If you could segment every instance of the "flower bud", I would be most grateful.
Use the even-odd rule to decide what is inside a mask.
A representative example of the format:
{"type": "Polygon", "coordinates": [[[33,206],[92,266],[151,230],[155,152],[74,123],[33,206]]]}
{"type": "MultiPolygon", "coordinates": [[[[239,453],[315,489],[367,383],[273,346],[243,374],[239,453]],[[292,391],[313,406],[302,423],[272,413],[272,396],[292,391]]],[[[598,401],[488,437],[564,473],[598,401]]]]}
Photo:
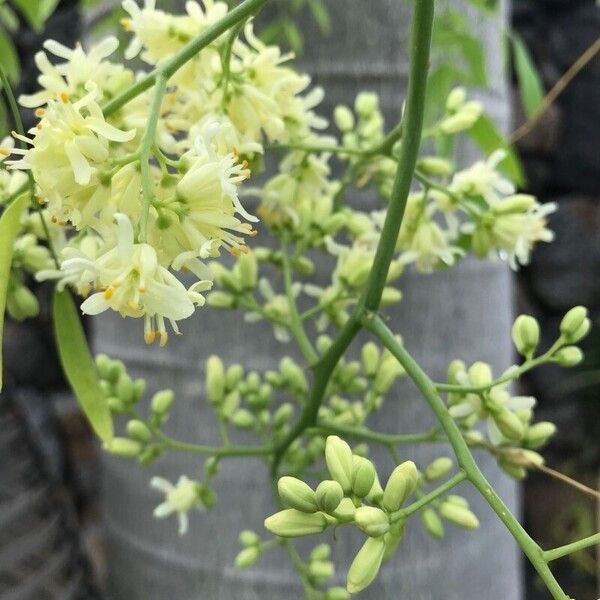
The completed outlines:
{"type": "Polygon", "coordinates": [[[370,377],[372,377],[376,374],[379,362],[380,354],[378,347],[374,342],[368,342],[362,347],[361,356],[362,367],[365,373],[370,377]]]}
{"type": "Polygon", "coordinates": [[[213,405],[221,403],[224,397],[225,389],[225,373],[223,364],[220,358],[215,355],[211,355],[206,362],[206,377],[205,381],[206,385],[206,393],[208,401],[213,405]]]}
{"type": "Polygon", "coordinates": [[[12,318],[18,321],[22,321],[28,318],[33,318],[39,314],[39,303],[35,295],[26,286],[20,285],[10,290],[7,297],[7,309],[12,318]]]}
{"type": "Polygon", "coordinates": [[[340,587],[333,587],[328,590],[325,594],[324,600],[350,600],[350,594],[344,588],[340,587]]]}
{"type": "Polygon", "coordinates": [[[105,450],[114,455],[129,458],[138,456],[144,447],[137,441],[126,438],[115,437],[104,444],[105,450]]]}
{"type": "Polygon", "coordinates": [[[239,536],[239,541],[242,545],[246,547],[259,544],[261,540],[259,536],[254,531],[248,530],[243,530],[239,536]]]}
{"type": "Polygon", "coordinates": [[[546,444],[549,439],[556,433],[556,426],[550,422],[542,421],[530,426],[527,431],[525,437],[525,443],[528,447],[536,449],[546,444]]]}
{"type": "Polygon", "coordinates": [[[437,539],[443,538],[444,534],[444,526],[438,514],[432,508],[425,508],[421,513],[421,520],[426,531],[433,537],[437,539]]]}
{"type": "Polygon", "coordinates": [[[380,569],[385,549],[385,543],[382,538],[374,538],[370,537],[363,545],[355,557],[348,572],[347,579],[347,591],[352,594],[358,593],[367,587],[376,577],[380,569]]]}
{"type": "Polygon", "coordinates": [[[212,291],[207,297],[207,305],[213,308],[220,309],[229,309],[234,308],[236,302],[234,296],[226,292],[218,291],[212,291]]]}
{"type": "Polygon", "coordinates": [[[467,93],[465,87],[455,87],[449,94],[446,101],[446,110],[450,112],[456,112],[465,102],[467,97],[467,93]]]}
{"type": "Polygon", "coordinates": [[[534,196],[527,194],[514,194],[516,195],[509,196],[494,204],[492,208],[493,213],[497,215],[503,215],[527,212],[536,202],[536,200],[534,196]]]}
{"type": "Polygon", "coordinates": [[[344,496],[343,490],[341,486],[337,481],[330,480],[326,480],[319,483],[315,492],[316,500],[319,508],[327,513],[332,514],[338,507],[344,496]]]}
{"type": "Polygon", "coordinates": [[[310,561],[322,561],[326,560],[330,557],[331,553],[331,549],[329,545],[325,543],[321,543],[312,550],[310,554],[310,561]]]}
{"type": "Polygon", "coordinates": [[[303,369],[294,361],[289,357],[284,357],[280,362],[280,371],[288,383],[296,390],[308,390],[308,383],[303,369]]]}
{"type": "Polygon", "coordinates": [[[233,425],[241,429],[249,429],[253,427],[255,423],[255,417],[251,412],[246,409],[237,409],[231,417],[231,421],[233,425]]]}
{"type": "Polygon", "coordinates": [[[264,523],[265,527],[273,534],[280,537],[297,537],[322,532],[328,527],[328,519],[323,513],[317,512],[310,514],[299,511],[295,509],[285,509],[267,518],[264,523]]]}
{"type": "Polygon", "coordinates": [[[353,460],[352,491],[354,494],[360,498],[364,498],[370,491],[376,478],[376,471],[372,462],[365,458],[354,455],[353,460]]]}
{"type": "Polygon", "coordinates": [[[458,526],[468,529],[474,529],[478,528],[480,524],[478,519],[474,513],[469,509],[454,502],[444,501],[439,507],[439,512],[441,516],[458,526]]]}
{"type": "Polygon", "coordinates": [[[134,385],[132,380],[126,373],[122,373],[118,380],[116,387],[116,393],[120,400],[126,404],[128,404],[133,401],[134,395],[134,385]]]}
{"type": "Polygon", "coordinates": [[[518,441],[524,437],[525,430],[522,422],[516,414],[506,409],[501,409],[492,415],[493,420],[502,434],[509,440],[518,441]]]}
{"type": "Polygon", "coordinates": [[[427,156],[420,159],[418,163],[420,169],[426,173],[426,174],[441,177],[448,177],[452,172],[452,165],[448,160],[435,156],[427,156]]]}
{"type": "Polygon", "coordinates": [[[152,439],[152,434],[150,430],[146,424],[142,420],[135,419],[131,420],[127,423],[127,432],[130,437],[142,443],[147,443],[152,439]]]}
{"type": "Polygon", "coordinates": [[[512,329],[512,339],[518,352],[523,356],[528,357],[534,353],[539,343],[540,335],[540,328],[536,319],[528,315],[520,315],[514,322],[512,329]]]}
{"type": "Polygon", "coordinates": [[[236,265],[239,270],[239,279],[244,289],[252,289],[257,285],[258,267],[258,263],[256,257],[253,252],[248,252],[247,254],[243,254],[239,257],[236,265]]]}
{"type": "Polygon", "coordinates": [[[582,306],[576,306],[567,312],[561,321],[560,326],[560,331],[565,340],[570,343],[577,341],[577,340],[572,339],[574,335],[584,322],[587,317],[588,313],[587,309],[582,306]]]}
{"type": "Polygon", "coordinates": [[[354,504],[350,498],[343,498],[335,510],[331,514],[340,522],[345,523],[353,521],[356,508],[354,504]]]}
{"type": "Polygon", "coordinates": [[[332,562],[324,560],[313,560],[309,563],[308,570],[309,574],[312,578],[318,582],[323,582],[332,577],[335,572],[335,568],[332,562]]]}
{"type": "Polygon", "coordinates": [[[461,378],[466,372],[466,367],[465,363],[461,360],[455,359],[449,365],[447,373],[447,378],[449,383],[454,384],[462,384],[461,378]]]}
{"type": "Polygon", "coordinates": [[[402,366],[397,362],[395,358],[391,357],[386,360],[382,360],[373,384],[373,388],[376,393],[380,395],[385,395],[389,390],[397,378],[404,373],[402,366]]]}
{"type": "Polygon", "coordinates": [[[439,457],[432,462],[425,470],[424,475],[427,480],[432,481],[440,478],[445,476],[452,468],[454,463],[452,459],[448,457],[439,457]]]}
{"type": "Polygon", "coordinates": [[[125,404],[117,397],[112,396],[108,397],[106,401],[110,411],[119,414],[126,412],[127,408],[125,404]]]}
{"type": "Polygon", "coordinates": [[[355,510],[354,519],[357,527],[371,537],[379,537],[385,534],[389,529],[390,525],[388,515],[380,509],[375,507],[365,506],[361,506],[355,510]]]}
{"type": "Polygon", "coordinates": [[[402,292],[394,287],[386,286],[383,290],[381,300],[382,306],[389,306],[393,304],[398,303],[402,298],[402,292]]]}
{"type": "Polygon", "coordinates": [[[355,100],[355,109],[358,114],[363,117],[368,117],[378,109],[379,103],[379,99],[377,94],[372,92],[365,92],[363,91],[358,94],[355,100]]]}
{"type": "Polygon", "coordinates": [[[415,463],[411,461],[406,461],[395,468],[391,474],[385,487],[383,498],[383,507],[389,512],[394,512],[398,510],[415,489],[418,481],[418,472],[415,463]]]}
{"type": "Polygon", "coordinates": [[[584,356],[580,348],[576,346],[566,346],[555,353],[552,360],[560,366],[565,367],[572,367],[578,365],[583,360],[584,356]]]}
{"type": "Polygon", "coordinates": [[[315,493],[306,483],[296,478],[288,476],[284,476],[278,480],[278,492],[282,501],[290,507],[306,513],[312,513],[318,510],[315,493]]]}
{"type": "Polygon", "coordinates": [[[377,473],[373,484],[366,497],[367,501],[374,503],[378,503],[382,501],[384,492],[379,480],[377,473]]]}
{"type": "Polygon", "coordinates": [[[352,488],[353,464],[353,455],[350,447],[347,443],[337,436],[330,435],[326,440],[325,457],[327,466],[332,478],[340,484],[344,492],[350,492],[352,488]]]}
{"type": "Polygon", "coordinates": [[[260,548],[257,546],[251,546],[240,551],[235,559],[235,566],[240,569],[248,568],[253,565],[258,561],[262,554],[260,548]]]}
{"type": "Polygon", "coordinates": [[[155,415],[162,416],[166,415],[169,412],[174,401],[174,392],[171,390],[163,390],[154,394],[151,403],[151,410],[155,415]]]}
{"type": "Polygon", "coordinates": [[[354,129],[355,125],[355,121],[354,116],[351,110],[347,106],[341,105],[337,105],[334,110],[334,120],[336,125],[342,132],[346,132],[354,129]]]}
{"type": "Polygon", "coordinates": [[[490,365],[479,361],[472,364],[468,371],[469,380],[473,386],[484,386],[490,384],[493,379],[492,371],[490,365]]]}

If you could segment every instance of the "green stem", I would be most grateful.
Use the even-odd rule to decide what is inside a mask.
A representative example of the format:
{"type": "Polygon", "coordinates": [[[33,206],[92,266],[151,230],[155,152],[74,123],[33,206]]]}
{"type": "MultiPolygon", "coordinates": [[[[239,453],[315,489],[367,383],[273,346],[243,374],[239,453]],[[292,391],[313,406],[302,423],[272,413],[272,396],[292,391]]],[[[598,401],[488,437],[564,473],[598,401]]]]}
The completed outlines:
{"type": "Polygon", "coordinates": [[[434,0],[421,0],[415,4],[412,21],[410,52],[411,57],[405,117],[402,124],[402,143],[397,171],[389,206],[364,296],[356,307],[332,344],[319,361],[312,365],[313,381],[309,398],[298,421],[276,448],[272,465],[272,476],[276,476],[279,464],[285,452],[294,441],[306,428],[315,424],[321,403],[332,373],[340,359],[361,328],[361,321],[366,309],[373,310],[378,308],[395,247],[416,163],[422,131],[426,88],[434,7],[434,0]]]}
{"type": "Polygon", "coordinates": [[[543,556],[547,563],[548,562],[552,561],[592,546],[600,544],[600,533],[595,534],[572,543],[558,547],[554,549],[543,552],[543,556]]]}
{"type": "Polygon", "coordinates": [[[147,231],[149,212],[154,194],[154,189],[149,162],[152,148],[155,142],[157,126],[163,99],[166,91],[167,78],[160,74],[156,77],[156,83],[153,100],[151,105],[147,123],[147,127],[144,133],[139,150],[143,197],[143,204],[139,224],[139,238],[141,242],[147,242],[147,231]]]}
{"type": "Polygon", "coordinates": [[[316,426],[307,429],[305,433],[318,435],[339,434],[362,440],[375,442],[384,445],[415,444],[427,442],[443,442],[448,441],[444,438],[439,436],[439,429],[435,428],[428,432],[412,434],[387,434],[374,431],[366,428],[362,428],[317,421],[316,426]]]}
{"type": "Polygon", "coordinates": [[[549,569],[541,549],[527,533],[494,490],[478,467],[460,430],[450,415],[433,382],[396,338],[392,332],[378,315],[370,314],[363,319],[363,325],[376,336],[401,364],[429,404],[446,434],[460,465],[467,477],[488,503],[513,536],[529,559],[555,600],[569,600],[549,569]]]}
{"type": "Polygon", "coordinates": [[[206,29],[200,34],[189,42],[158,67],[116,96],[104,105],[103,110],[105,116],[109,116],[133,99],[152,87],[159,76],[164,76],[167,80],[187,62],[226,31],[238,23],[245,20],[259,10],[266,4],[267,0],[245,0],[229,12],[221,19],[206,29]]]}
{"type": "Polygon", "coordinates": [[[418,500],[404,508],[392,514],[392,521],[403,519],[408,517],[455,487],[467,478],[465,471],[460,471],[450,479],[429,493],[423,496],[418,500]]]}
{"type": "Polygon", "coordinates": [[[273,448],[267,445],[263,446],[236,446],[232,445],[224,446],[210,446],[184,442],[171,438],[159,430],[154,430],[155,435],[160,439],[164,446],[172,450],[205,455],[221,457],[252,456],[265,456],[273,453],[273,448]]]}
{"type": "Polygon", "coordinates": [[[231,58],[234,44],[237,37],[244,26],[246,20],[242,20],[234,26],[229,32],[222,59],[222,67],[223,71],[222,76],[222,97],[221,108],[223,112],[225,112],[229,98],[227,92],[231,74],[231,58]]]}

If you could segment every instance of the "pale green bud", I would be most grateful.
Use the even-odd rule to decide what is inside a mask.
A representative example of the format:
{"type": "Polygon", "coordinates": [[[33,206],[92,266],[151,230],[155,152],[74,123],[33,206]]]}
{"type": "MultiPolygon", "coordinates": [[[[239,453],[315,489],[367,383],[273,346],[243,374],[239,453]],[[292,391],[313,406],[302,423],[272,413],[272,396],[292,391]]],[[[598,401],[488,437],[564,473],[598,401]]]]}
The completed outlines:
{"type": "Polygon", "coordinates": [[[458,110],[465,102],[467,97],[467,93],[465,87],[455,87],[449,94],[446,101],[446,110],[450,112],[454,112],[458,110]]]}
{"type": "Polygon", "coordinates": [[[329,522],[326,516],[320,512],[310,514],[293,509],[285,509],[267,518],[264,523],[265,527],[273,534],[280,537],[296,537],[323,532],[327,527],[329,522]]]}
{"type": "Polygon", "coordinates": [[[257,285],[258,271],[258,265],[256,257],[253,252],[249,252],[246,254],[241,254],[238,259],[237,266],[239,270],[239,278],[244,289],[252,289],[257,285]]]}
{"type": "Polygon", "coordinates": [[[132,457],[137,457],[143,449],[143,446],[137,441],[127,438],[115,437],[104,444],[105,450],[114,455],[118,456],[131,458],[132,457]]]}
{"type": "Polygon", "coordinates": [[[315,495],[316,501],[319,508],[327,513],[332,514],[338,507],[344,496],[343,490],[341,486],[337,481],[330,480],[326,480],[319,483],[316,490],[315,495]]]}
{"type": "Polygon", "coordinates": [[[235,390],[226,395],[221,407],[221,413],[223,417],[229,418],[233,415],[238,408],[240,403],[241,397],[239,391],[235,390]]]}
{"type": "Polygon", "coordinates": [[[244,549],[239,552],[235,559],[235,566],[240,569],[248,568],[253,565],[258,561],[261,556],[261,549],[257,546],[253,546],[244,549]]]}
{"type": "Polygon", "coordinates": [[[207,400],[213,405],[219,404],[223,400],[225,391],[225,373],[223,363],[219,357],[214,354],[207,359],[206,366],[206,377],[205,381],[207,400]]]}
{"type": "Polygon", "coordinates": [[[572,367],[577,365],[583,360],[584,356],[580,348],[576,346],[566,346],[555,353],[552,360],[562,367],[572,367]]]}
{"type": "Polygon", "coordinates": [[[239,541],[242,545],[247,547],[259,544],[261,540],[259,536],[254,531],[248,530],[243,530],[239,536],[239,541]]]}
{"type": "Polygon", "coordinates": [[[391,474],[386,484],[383,496],[383,506],[389,512],[394,512],[398,510],[415,489],[417,484],[419,475],[414,461],[406,461],[395,468],[391,474]]]}
{"type": "Polygon", "coordinates": [[[294,406],[288,402],[281,405],[275,412],[273,416],[273,427],[277,429],[285,425],[289,421],[292,416],[294,412],[294,406]]]}
{"type": "Polygon", "coordinates": [[[450,472],[453,467],[453,460],[448,457],[439,457],[432,462],[425,470],[424,475],[427,480],[432,481],[443,477],[450,472]]]}
{"type": "Polygon", "coordinates": [[[119,378],[117,383],[116,390],[117,395],[125,404],[129,404],[133,400],[134,396],[134,385],[132,380],[127,374],[123,373],[119,378]]]}
{"type": "Polygon", "coordinates": [[[7,299],[7,309],[9,313],[15,320],[20,321],[37,316],[39,313],[39,303],[35,295],[25,286],[21,285],[11,289],[8,294],[7,299]]]}
{"type": "Polygon", "coordinates": [[[356,508],[354,504],[350,498],[343,498],[335,510],[331,513],[339,522],[345,523],[353,521],[356,508]]]}
{"type": "Polygon", "coordinates": [[[391,357],[389,359],[383,360],[377,373],[373,384],[373,388],[376,393],[382,395],[387,393],[397,378],[404,373],[402,366],[397,362],[395,358],[391,357]]]}
{"type": "Polygon", "coordinates": [[[363,545],[355,557],[348,572],[347,579],[347,591],[352,594],[358,593],[370,585],[377,575],[381,566],[382,561],[385,550],[385,543],[382,538],[376,538],[370,537],[363,545]]]}
{"type": "Polygon", "coordinates": [[[512,328],[512,339],[519,354],[526,357],[531,356],[535,351],[539,343],[540,335],[540,328],[536,319],[528,315],[519,315],[515,321],[512,328]]]}
{"type": "Polygon", "coordinates": [[[329,545],[325,543],[321,543],[312,550],[310,554],[310,560],[318,561],[322,561],[326,560],[330,557],[331,553],[331,549],[329,545]]]}
{"type": "Polygon", "coordinates": [[[151,403],[151,409],[153,414],[160,416],[164,416],[169,412],[174,401],[174,392],[171,390],[163,390],[154,394],[151,403]]]}
{"type": "Polygon", "coordinates": [[[290,507],[306,513],[312,513],[318,510],[317,502],[315,496],[315,492],[304,482],[296,478],[288,476],[284,476],[278,480],[278,492],[282,501],[290,507]]]}
{"type": "Polygon", "coordinates": [[[236,302],[235,297],[228,293],[217,290],[207,295],[206,301],[208,306],[218,309],[229,309],[234,308],[236,302]]]}
{"type": "Polygon", "coordinates": [[[535,448],[539,448],[547,443],[547,441],[556,433],[556,426],[550,422],[542,421],[530,426],[527,430],[525,437],[525,442],[528,447],[535,448]]]}
{"type": "Polygon", "coordinates": [[[280,370],[285,379],[291,384],[293,388],[301,390],[306,390],[308,386],[307,380],[304,372],[301,367],[294,362],[290,357],[284,357],[280,362],[280,370]]]}
{"type": "Polygon", "coordinates": [[[325,581],[333,576],[335,572],[335,568],[332,562],[323,560],[314,560],[309,563],[308,571],[311,577],[320,582],[325,581]]]}
{"type": "Polygon", "coordinates": [[[131,420],[127,423],[127,432],[130,437],[140,442],[144,443],[148,443],[152,438],[152,434],[150,430],[146,424],[142,420],[135,419],[131,420]]]}
{"type": "Polygon", "coordinates": [[[355,121],[354,116],[351,110],[347,106],[341,105],[337,105],[334,110],[334,120],[336,125],[342,132],[346,132],[352,130],[355,126],[355,121]]]}
{"type": "Polygon", "coordinates": [[[144,394],[146,390],[146,380],[139,378],[133,382],[133,387],[134,403],[140,400],[144,394]]]}
{"type": "Polygon", "coordinates": [[[233,389],[243,378],[244,374],[244,370],[241,364],[233,364],[228,367],[226,371],[225,380],[225,384],[227,389],[233,389]]]}
{"type": "Polygon", "coordinates": [[[470,128],[480,116],[469,111],[461,111],[445,118],[439,123],[439,130],[444,134],[448,135],[458,133],[470,128]]]}
{"type": "Polygon", "coordinates": [[[508,462],[518,466],[527,467],[542,466],[545,462],[543,457],[538,453],[534,451],[525,449],[519,449],[503,453],[503,458],[508,462]]]}
{"type": "Polygon", "coordinates": [[[246,409],[237,409],[231,417],[232,424],[241,429],[249,429],[253,427],[255,423],[255,417],[251,412],[246,409]]]}
{"type": "Polygon", "coordinates": [[[357,497],[364,498],[369,493],[376,479],[376,470],[372,462],[367,459],[360,456],[354,455],[353,460],[352,491],[357,497]]]}
{"type": "Polygon", "coordinates": [[[502,215],[520,213],[525,213],[537,202],[534,196],[527,194],[514,194],[516,195],[509,196],[494,204],[491,210],[497,215],[502,215]]]}
{"type": "Polygon", "coordinates": [[[111,412],[120,414],[124,413],[127,409],[126,405],[117,397],[112,396],[107,399],[107,404],[111,412]]]}
{"type": "Polygon", "coordinates": [[[420,169],[427,174],[442,177],[448,177],[452,172],[452,165],[448,160],[435,156],[427,156],[420,159],[418,163],[420,169]]]}
{"type": "Polygon", "coordinates": [[[352,488],[353,464],[353,455],[350,447],[347,443],[337,436],[330,435],[326,440],[325,455],[326,463],[329,471],[333,479],[337,481],[345,492],[350,492],[352,488]]]}
{"type": "Polygon", "coordinates": [[[501,409],[493,414],[492,417],[498,428],[507,439],[517,441],[523,438],[525,430],[522,422],[515,413],[505,409],[501,409]]]}
{"type": "Polygon", "coordinates": [[[433,537],[439,539],[443,538],[444,534],[444,526],[438,514],[432,508],[425,508],[421,513],[421,520],[426,531],[433,537]]]}
{"type": "Polygon", "coordinates": [[[527,473],[525,468],[514,464],[511,462],[503,458],[498,459],[498,464],[506,474],[515,479],[520,480],[524,479],[527,473]]]}
{"type": "Polygon", "coordinates": [[[378,368],[380,353],[377,345],[373,342],[367,342],[362,348],[361,355],[362,367],[364,371],[369,377],[373,377],[376,373],[378,368]]]}
{"type": "Polygon", "coordinates": [[[466,367],[465,363],[461,360],[455,359],[450,364],[448,368],[447,375],[448,382],[452,384],[461,384],[460,376],[466,373],[466,367]]]}
{"type": "Polygon", "coordinates": [[[577,341],[578,340],[572,339],[574,335],[579,329],[584,322],[588,315],[588,312],[586,308],[582,306],[576,306],[567,312],[561,321],[560,326],[560,331],[565,340],[570,343],[577,341]]]}
{"type": "Polygon", "coordinates": [[[445,501],[439,507],[439,512],[441,516],[458,526],[468,529],[474,529],[478,528],[480,524],[478,519],[474,513],[466,507],[458,505],[457,503],[445,501]]]}
{"type": "Polygon", "coordinates": [[[372,92],[360,92],[355,99],[355,109],[358,114],[363,117],[368,117],[378,109],[379,103],[379,99],[377,94],[372,92]]]}
{"type": "Polygon", "coordinates": [[[379,537],[385,534],[389,529],[390,525],[388,515],[379,508],[367,506],[362,506],[357,508],[354,517],[357,527],[371,537],[379,537]]]}
{"type": "Polygon", "coordinates": [[[350,594],[344,588],[340,587],[333,587],[326,591],[324,600],[350,600],[350,594]]]}
{"type": "Polygon", "coordinates": [[[471,249],[476,256],[480,258],[485,258],[490,252],[492,245],[489,231],[484,227],[478,226],[473,233],[471,243],[471,249]]]}
{"type": "Polygon", "coordinates": [[[382,306],[389,306],[398,302],[402,300],[402,292],[394,287],[386,286],[383,290],[381,300],[382,306]]]}
{"type": "Polygon", "coordinates": [[[375,479],[371,488],[369,492],[366,497],[370,502],[374,503],[378,503],[382,500],[384,492],[379,480],[379,479],[376,473],[375,479]]]}
{"type": "Polygon", "coordinates": [[[493,379],[492,371],[490,365],[486,363],[478,361],[469,367],[468,372],[469,380],[473,386],[484,386],[490,384],[493,379]]]}

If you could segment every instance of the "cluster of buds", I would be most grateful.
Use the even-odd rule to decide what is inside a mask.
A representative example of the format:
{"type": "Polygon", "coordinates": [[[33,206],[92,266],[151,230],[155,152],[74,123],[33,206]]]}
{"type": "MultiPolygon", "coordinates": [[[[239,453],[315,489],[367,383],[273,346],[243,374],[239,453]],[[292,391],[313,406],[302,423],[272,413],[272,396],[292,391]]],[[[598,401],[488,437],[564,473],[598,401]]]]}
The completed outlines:
{"type": "Polygon", "coordinates": [[[483,103],[473,100],[467,100],[467,93],[464,88],[459,87],[452,90],[447,98],[445,108],[445,113],[441,119],[433,128],[436,134],[447,135],[453,135],[470,129],[476,122],[483,113],[483,103]]]}

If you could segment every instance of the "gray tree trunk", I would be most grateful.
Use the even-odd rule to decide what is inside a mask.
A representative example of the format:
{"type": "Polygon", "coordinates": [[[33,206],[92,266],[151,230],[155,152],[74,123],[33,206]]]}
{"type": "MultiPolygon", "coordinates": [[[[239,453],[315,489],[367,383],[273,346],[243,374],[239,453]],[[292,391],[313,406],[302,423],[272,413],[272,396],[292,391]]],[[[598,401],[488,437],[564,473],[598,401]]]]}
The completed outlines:
{"type": "MultiPolygon", "coordinates": [[[[178,539],[174,521],[154,521],[150,513],[160,498],[147,486],[151,473],[175,479],[181,474],[199,475],[201,462],[187,455],[170,455],[146,471],[133,463],[106,457],[103,470],[105,527],[107,535],[110,588],[115,600],[209,600],[302,598],[302,591],[283,551],[270,551],[256,568],[241,572],[231,566],[238,549],[237,532],[247,527],[263,533],[262,522],[274,507],[266,471],[256,458],[224,461],[217,485],[219,503],[209,514],[192,516],[189,535],[178,539]]],[[[490,361],[498,371],[510,364],[511,285],[505,266],[468,260],[452,271],[426,276],[406,275],[401,282],[405,297],[392,318],[393,329],[403,333],[407,345],[433,377],[441,379],[451,358],[490,361]]],[[[147,378],[150,390],[171,386],[177,391],[177,403],[167,430],[177,438],[218,443],[214,419],[203,398],[203,362],[211,353],[219,353],[226,362],[238,361],[253,369],[266,370],[292,349],[274,341],[269,326],[244,325],[240,317],[203,310],[183,326],[184,338],[173,339],[166,350],[142,346],[140,323],[113,316],[104,316],[96,332],[96,350],[124,359],[133,373],[147,378]]],[[[418,522],[411,523],[398,553],[360,598],[418,600],[518,600],[521,591],[517,549],[511,538],[481,499],[464,484],[461,489],[482,519],[482,529],[471,534],[447,527],[447,536],[441,544],[424,535],[418,522]]],[[[327,2],[333,16],[333,35],[325,40],[308,24],[302,65],[327,91],[325,115],[339,102],[351,103],[358,89],[378,90],[390,125],[395,122],[406,81],[407,3],[391,0],[331,0],[327,2]]],[[[401,382],[373,426],[398,433],[425,430],[434,424],[430,410],[409,382],[401,382]]],[[[483,25],[473,20],[489,50],[489,71],[493,86],[484,100],[499,124],[508,124],[505,82],[500,62],[500,22],[483,25]]],[[[330,541],[341,576],[359,547],[361,538],[343,533],[337,544],[327,534],[310,541],[330,541]]],[[[480,456],[482,466],[503,498],[513,510],[518,505],[516,488],[487,456],[480,456]]],[[[418,447],[402,451],[423,467],[445,447],[418,447]]],[[[375,460],[384,468],[391,468],[388,457],[373,448],[375,460]]]]}

